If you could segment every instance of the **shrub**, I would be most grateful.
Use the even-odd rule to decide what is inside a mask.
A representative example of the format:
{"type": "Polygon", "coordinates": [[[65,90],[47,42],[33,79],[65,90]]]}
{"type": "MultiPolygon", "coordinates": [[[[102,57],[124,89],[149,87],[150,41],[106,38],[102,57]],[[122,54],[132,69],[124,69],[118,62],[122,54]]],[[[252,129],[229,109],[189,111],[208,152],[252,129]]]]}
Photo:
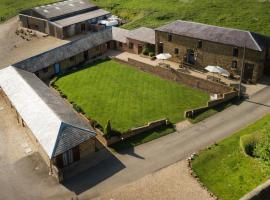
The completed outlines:
{"type": "Polygon", "coordinates": [[[149,55],[149,51],[147,47],[146,49],[145,46],[142,51],[143,55],[149,55]]]}
{"type": "Polygon", "coordinates": [[[109,137],[112,137],[112,130],[110,120],[108,120],[107,125],[105,127],[104,133],[107,137],[111,138],[109,137]]]}
{"type": "Polygon", "coordinates": [[[251,134],[245,135],[240,138],[240,145],[242,149],[245,153],[246,154],[253,157],[255,156],[255,151],[254,153],[257,144],[258,144],[261,138],[261,134],[259,133],[255,133],[251,134]]]}
{"type": "Polygon", "coordinates": [[[155,53],[154,52],[150,52],[149,55],[150,57],[154,57],[155,55],[155,53]]]}
{"type": "Polygon", "coordinates": [[[269,166],[270,164],[270,129],[266,129],[262,132],[262,136],[255,148],[255,155],[265,164],[269,166]]]}

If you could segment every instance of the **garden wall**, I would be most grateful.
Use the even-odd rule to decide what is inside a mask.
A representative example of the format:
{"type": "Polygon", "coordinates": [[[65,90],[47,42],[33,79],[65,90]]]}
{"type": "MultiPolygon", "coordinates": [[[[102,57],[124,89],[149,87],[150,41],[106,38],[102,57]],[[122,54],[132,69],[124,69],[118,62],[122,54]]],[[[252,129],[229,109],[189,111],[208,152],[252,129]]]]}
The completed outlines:
{"type": "Polygon", "coordinates": [[[150,122],[146,125],[139,127],[135,128],[131,128],[131,129],[124,133],[120,136],[114,136],[109,139],[105,139],[104,135],[101,131],[97,130],[96,131],[97,133],[96,138],[106,146],[109,146],[120,141],[134,136],[145,132],[156,128],[161,126],[168,125],[168,120],[166,119],[160,119],[162,120],[158,120],[151,122],[150,122]]]}
{"type": "Polygon", "coordinates": [[[137,68],[143,71],[158,75],[159,76],[168,80],[170,80],[187,85],[191,87],[199,89],[209,93],[222,94],[226,93],[231,91],[231,88],[225,85],[224,85],[217,83],[212,82],[201,78],[195,77],[191,75],[183,73],[171,68],[170,69],[152,66],[136,60],[129,58],[128,57],[128,62],[122,61],[124,60],[114,59],[119,62],[124,63],[137,68]]]}
{"type": "Polygon", "coordinates": [[[208,101],[206,106],[189,110],[185,112],[184,116],[189,118],[197,115],[215,106],[228,101],[234,98],[238,95],[238,92],[236,91],[232,91],[230,92],[224,93],[221,98],[220,98],[216,100],[208,101]]]}

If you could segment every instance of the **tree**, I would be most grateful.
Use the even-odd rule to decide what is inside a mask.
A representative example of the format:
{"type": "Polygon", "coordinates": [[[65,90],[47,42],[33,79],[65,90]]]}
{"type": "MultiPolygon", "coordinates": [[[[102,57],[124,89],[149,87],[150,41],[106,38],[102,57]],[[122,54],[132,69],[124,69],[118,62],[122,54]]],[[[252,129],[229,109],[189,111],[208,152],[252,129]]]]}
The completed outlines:
{"type": "Polygon", "coordinates": [[[112,133],[111,123],[109,119],[106,126],[105,125],[105,129],[104,132],[105,130],[105,135],[107,135],[109,137],[113,136],[111,135],[112,133]]]}

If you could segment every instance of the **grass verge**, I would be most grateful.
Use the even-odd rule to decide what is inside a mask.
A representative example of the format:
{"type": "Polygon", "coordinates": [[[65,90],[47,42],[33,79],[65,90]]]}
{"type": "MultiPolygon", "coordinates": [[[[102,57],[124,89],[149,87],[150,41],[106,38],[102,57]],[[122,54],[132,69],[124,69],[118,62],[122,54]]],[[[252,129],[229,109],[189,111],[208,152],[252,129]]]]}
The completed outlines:
{"type": "Polygon", "coordinates": [[[263,167],[257,159],[245,155],[239,144],[241,136],[258,132],[269,126],[270,115],[267,115],[260,120],[244,129],[237,132],[230,137],[207,149],[200,152],[196,158],[192,162],[192,167],[202,183],[219,198],[223,200],[237,200],[256,187],[270,178],[270,174],[262,168],[263,167]]]}

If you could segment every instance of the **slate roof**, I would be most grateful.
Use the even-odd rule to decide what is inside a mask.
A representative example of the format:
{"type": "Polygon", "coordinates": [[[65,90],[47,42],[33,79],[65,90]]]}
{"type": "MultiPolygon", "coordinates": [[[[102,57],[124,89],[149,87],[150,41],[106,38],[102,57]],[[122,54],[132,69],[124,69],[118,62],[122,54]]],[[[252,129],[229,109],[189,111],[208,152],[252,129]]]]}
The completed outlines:
{"type": "Polygon", "coordinates": [[[50,158],[54,157],[67,150],[78,145],[88,139],[95,136],[95,132],[89,124],[79,117],[77,113],[73,110],[71,106],[67,103],[51,89],[37,77],[32,73],[11,66],[0,70],[0,86],[8,97],[10,101],[39,142],[47,154],[50,158]]]}
{"type": "Polygon", "coordinates": [[[55,21],[52,23],[56,23],[58,26],[63,27],[69,26],[73,24],[74,24],[88,20],[93,19],[98,17],[102,17],[107,15],[111,13],[102,9],[98,9],[96,10],[92,10],[94,11],[84,13],[69,17],[55,21]]]}
{"type": "Polygon", "coordinates": [[[155,30],[148,28],[144,27],[140,27],[140,28],[132,30],[133,31],[130,31],[127,37],[131,39],[132,39],[144,42],[151,44],[155,44],[155,30]]]}
{"type": "Polygon", "coordinates": [[[46,5],[37,7],[34,8],[29,10],[32,14],[33,15],[39,16],[44,19],[51,20],[57,19],[61,17],[69,15],[73,15],[84,12],[96,9],[98,7],[86,0],[68,0],[66,1],[62,1],[57,3],[51,4],[46,5]]]}
{"type": "Polygon", "coordinates": [[[251,32],[248,31],[221,27],[199,23],[179,20],[176,21],[156,29],[158,31],[166,32],[174,34],[193,38],[210,41],[218,43],[230,45],[238,47],[242,47],[246,46],[246,48],[251,49],[257,51],[262,51],[262,46],[259,45],[258,42],[251,32]]]}
{"type": "Polygon", "coordinates": [[[76,55],[97,46],[103,44],[112,40],[112,33],[111,29],[105,29],[105,30],[94,33],[90,33],[83,38],[73,41],[56,48],[24,60],[13,65],[13,66],[26,70],[30,72],[35,72],[59,62],[76,55]]]}
{"type": "Polygon", "coordinates": [[[116,27],[112,27],[112,40],[124,43],[127,43],[127,35],[129,34],[129,30],[121,28],[116,27]]]}

